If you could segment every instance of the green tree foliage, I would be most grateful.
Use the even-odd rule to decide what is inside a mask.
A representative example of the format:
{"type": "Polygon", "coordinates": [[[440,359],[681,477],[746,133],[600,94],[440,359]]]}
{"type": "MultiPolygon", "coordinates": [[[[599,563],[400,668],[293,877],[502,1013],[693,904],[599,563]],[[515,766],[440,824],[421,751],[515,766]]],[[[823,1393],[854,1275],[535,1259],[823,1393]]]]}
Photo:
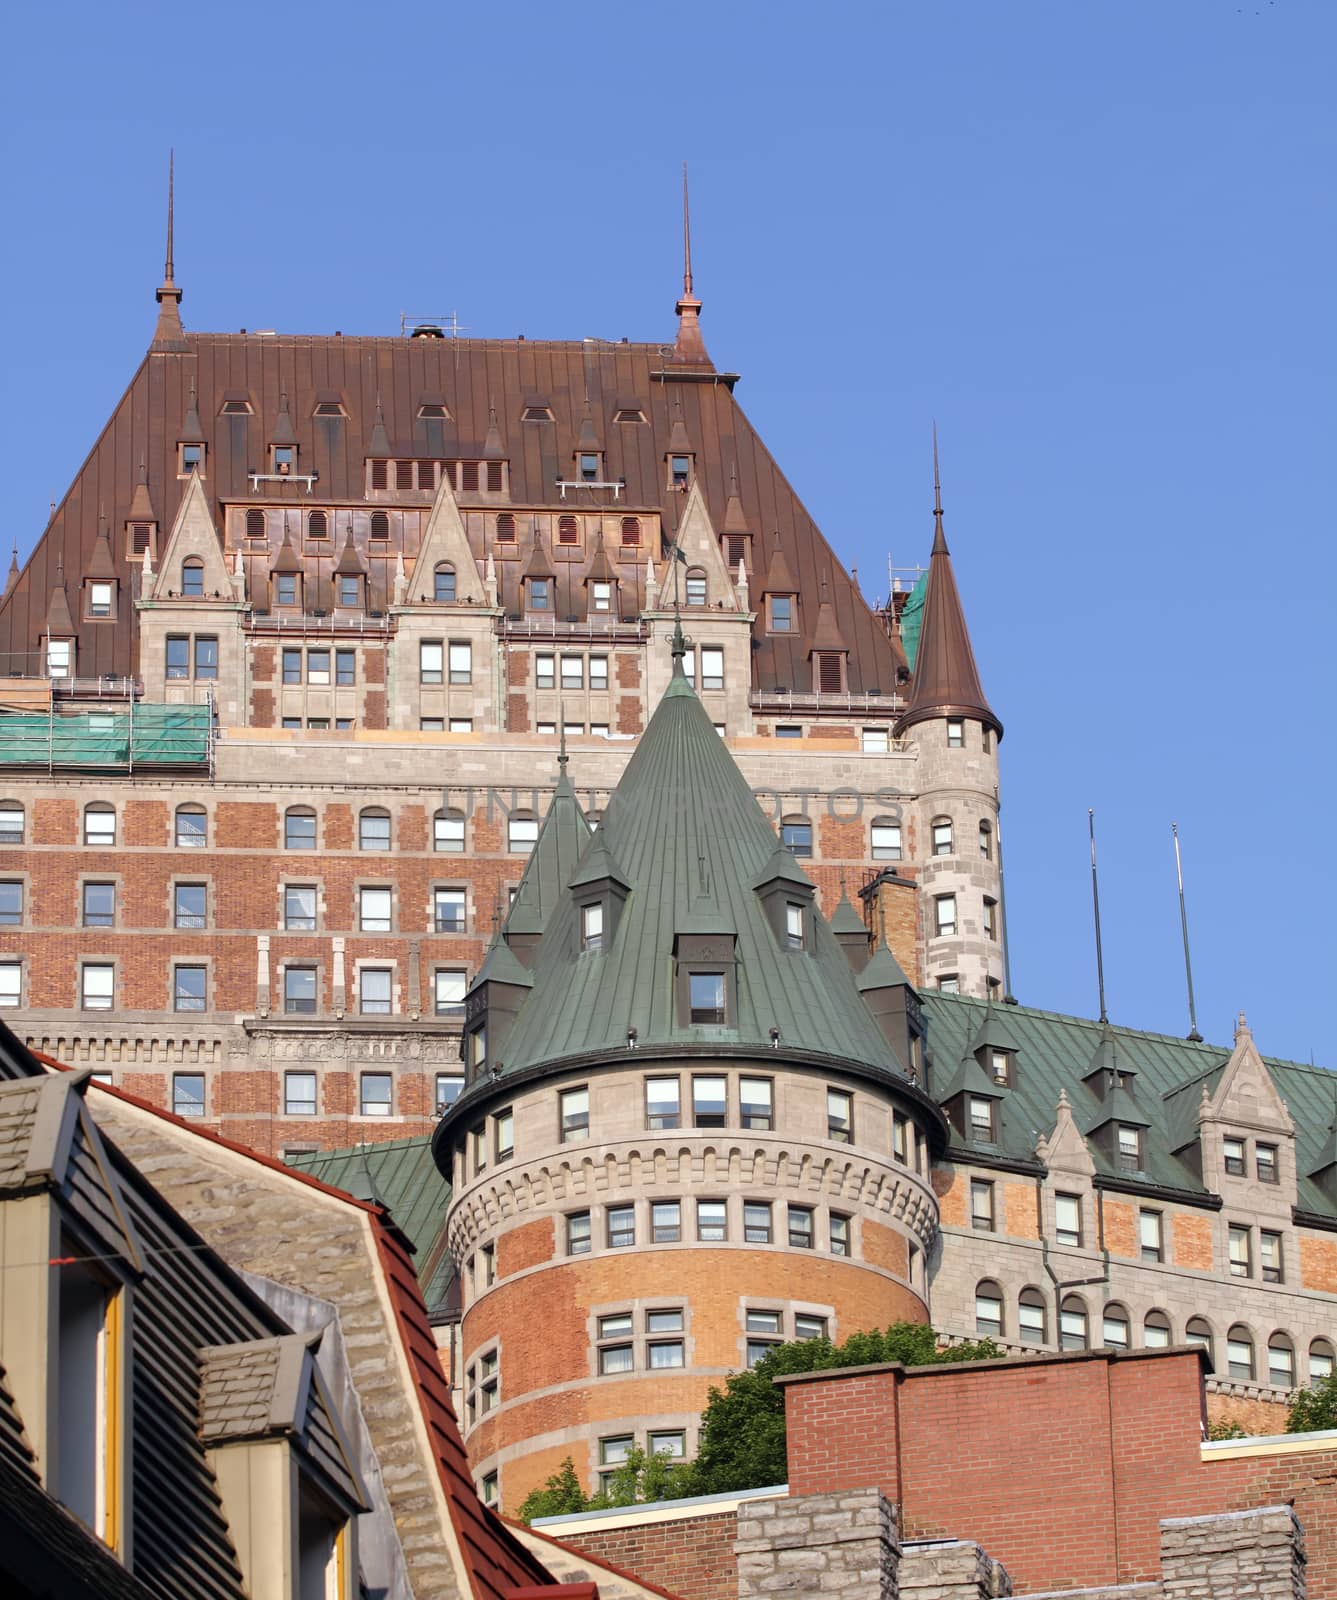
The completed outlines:
{"type": "Polygon", "coordinates": [[[1288,1410],[1287,1432],[1296,1433],[1337,1429],[1337,1371],[1312,1387],[1296,1392],[1291,1398],[1288,1410]]]}
{"type": "Polygon", "coordinates": [[[855,1334],[838,1346],[825,1339],[797,1341],[776,1346],[753,1369],[730,1376],[723,1389],[713,1387],[703,1416],[697,1458],[693,1466],[694,1494],[735,1491],[784,1483],[787,1472],[783,1389],[774,1383],[776,1377],[793,1373],[890,1362],[913,1366],[994,1358],[1005,1353],[990,1339],[938,1349],[938,1335],[927,1325],[900,1322],[879,1330],[855,1334]]]}
{"type": "Polygon", "coordinates": [[[1244,1427],[1238,1421],[1217,1419],[1208,1421],[1206,1433],[1206,1437],[1210,1441],[1244,1438],[1248,1436],[1244,1427]]]}
{"type": "Polygon", "coordinates": [[[527,1523],[537,1518],[570,1514],[588,1509],[588,1501],[577,1476],[572,1458],[568,1455],[557,1472],[550,1476],[543,1487],[532,1491],[519,1508],[517,1514],[519,1519],[527,1523]]]}

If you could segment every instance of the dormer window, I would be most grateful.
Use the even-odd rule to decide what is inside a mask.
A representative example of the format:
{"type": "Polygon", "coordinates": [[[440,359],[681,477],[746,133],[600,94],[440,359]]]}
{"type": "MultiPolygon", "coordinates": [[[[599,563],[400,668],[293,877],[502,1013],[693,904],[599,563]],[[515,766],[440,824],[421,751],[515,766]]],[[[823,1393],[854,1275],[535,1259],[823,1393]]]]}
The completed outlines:
{"type": "Polygon", "coordinates": [[[604,948],[604,907],[602,902],[595,902],[581,907],[581,950],[585,953],[597,953],[604,948]]]}
{"type": "Polygon", "coordinates": [[[335,399],[319,400],[315,406],[313,415],[319,418],[342,418],[345,414],[341,401],[335,399]]]}
{"type": "Polygon", "coordinates": [[[968,1096],[969,1137],[976,1142],[992,1143],[995,1138],[995,1104],[992,1100],[982,1096],[968,1096]]]}
{"type": "Polygon", "coordinates": [[[155,524],[147,522],[129,523],[127,555],[130,560],[141,561],[151,550],[155,524]]]}
{"type": "Polygon", "coordinates": [[[443,403],[435,402],[425,402],[420,405],[418,412],[419,418],[425,420],[446,420],[450,416],[447,408],[443,403]]]}
{"type": "Polygon", "coordinates": [[[536,577],[528,580],[528,605],[530,610],[546,612],[552,610],[552,581],[545,577],[536,577]]]}
{"type": "Polygon", "coordinates": [[[1117,1129],[1117,1162],[1120,1172],[1131,1173],[1140,1171],[1142,1166],[1141,1149],[1141,1133],[1137,1127],[1120,1124],[1117,1129]]]}
{"type": "Polygon", "coordinates": [[[86,585],[86,617],[92,620],[111,620],[115,614],[116,583],[111,580],[89,580],[86,585]]]}
{"type": "Polygon", "coordinates": [[[727,1020],[727,989],[725,973],[718,971],[693,971],[688,976],[689,1004],[689,1018],[692,1023],[707,1024],[724,1024],[727,1020]]]}
{"type": "Polygon", "coordinates": [[[290,445],[273,445],[272,450],[272,471],[281,476],[287,476],[295,471],[297,459],[297,447],[290,445]]]}
{"type": "Polygon", "coordinates": [[[593,581],[590,585],[590,611],[601,613],[609,613],[612,608],[612,583],[607,581],[593,581]]]}
{"type": "Polygon", "coordinates": [[[989,1067],[990,1075],[994,1083],[1001,1087],[1008,1088],[1012,1087],[1014,1071],[1012,1051],[994,1049],[989,1052],[989,1067]]]}
{"type": "Polygon", "coordinates": [[[731,573],[735,573],[739,565],[746,565],[748,542],[746,535],[725,535],[725,553],[726,561],[731,573]]]}
{"type": "Polygon", "coordinates": [[[578,474],[581,481],[590,483],[599,481],[601,474],[601,460],[599,454],[590,452],[581,452],[578,457],[578,474]]]}
{"type": "Polygon", "coordinates": [[[197,558],[188,558],[182,563],[181,574],[181,595],[185,597],[200,598],[204,593],[204,575],[203,562],[197,558]]]}
{"type": "Polygon", "coordinates": [[[794,597],[788,594],[768,596],[769,617],[768,622],[769,631],[775,633],[789,633],[794,631],[794,597]]]}
{"type": "Polygon", "coordinates": [[[487,1054],[487,1035],[485,1025],[479,1025],[468,1037],[469,1063],[474,1077],[482,1072],[486,1064],[487,1054]]]}
{"type": "Polygon", "coordinates": [[[441,563],[435,568],[433,578],[433,598],[436,603],[454,603],[456,596],[456,573],[454,567],[447,563],[441,563]]]}
{"type": "Polygon", "coordinates": [[[705,571],[699,568],[692,568],[686,573],[685,584],[686,604],[690,606],[704,606],[707,602],[707,583],[705,571]]]}
{"type": "Polygon", "coordinates": [[[371,460],[370,465],[370,486],[373,491],[388,489],[388,462],[384,460],[371,460]]]}
{"type": "Polygon", "coordinates": [[[785,947],[790,950],[802,951],[805,947],[805,908],[802,903],[790,901],[786,903],[785,916],[785,947]]]}
{"type": "Polygon", "coordinates": [[[690,481],[691,473],[691,456],[684,454],[674,454],[669,457],[669,475],[670,487],[681,490],[685,490],[690,481]]]}
{"type": "Polygon", "coordinates": [[[206,446],[201,442],[184,442],[179,445],[179,453],[178,476],[187,476],[195,470],[203,474],[205,466],[206,446]]]}
{"type": "Polygon", "coordinates": [[[550,408],[544,403],[538,403],[525,406],[521,420],[525,422],[552,422],[553,414],[550,408]]]}
{"type": "Polygon", "coordinates": [[[281,573],[275,575],[275,584],[274,601],[277,606],[294,607],[298,604],[298,575],[294,573],[281,573]]]}
{"type": "Polygon", "coordinates": [[[816,692],[826,694],[837,694],[845,692],[845,654],[837,651],[816,651],[814,655],[813,663],[816,692]]]}
{"type": "Polygon", "coordinates": [[[349,609],[359,608],[362,603],[362,578],[358,575],[341,575],[338,580],[338,604],[340,608],[349,609]]]}
{"type": "Polygon", "coordinates": [[[69,640],[49,638],[46,639],[45,654],[47,676],[52,679],[68,679],[72,674],[73,642],[69,640]]]}

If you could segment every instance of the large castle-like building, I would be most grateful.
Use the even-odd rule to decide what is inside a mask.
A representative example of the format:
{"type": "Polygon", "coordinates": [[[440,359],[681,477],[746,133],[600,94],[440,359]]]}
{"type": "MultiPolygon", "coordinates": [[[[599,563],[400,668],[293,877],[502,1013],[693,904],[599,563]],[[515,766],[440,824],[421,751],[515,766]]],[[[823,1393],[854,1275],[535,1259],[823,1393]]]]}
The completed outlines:
{"type": "Polygon", "coordinates": [[[878,607],[866,603],[749,425],[704,344],[689,270],[672,344],[463,340],[423,325],[396,339],[187,333],[169,249],[152,346],[0,608],[0,1004],[25,1042],[200,1125],[384,1197],[395,1164],[441,1298],[473,1465],[483,1493],[513,1506],[569,1454],[588,1484],[639,1446],[688,1457],[708,1387],[784,1338],[846,1334],[902,1317],[1024,1349],[1205,1347],[1216,1408],[1268,1419],[1289,1390],[1331,1372],[1337,1307],[1337,1142],[1331,1073],[1261,1057],[1242,1019],[1232,1047],[1171,1039],[1007,1004],[996,717],[981,688],[938,507],[924,580],[878,607]],[[450,1199],[422,1205],[428,1138],[450,1199]]]}

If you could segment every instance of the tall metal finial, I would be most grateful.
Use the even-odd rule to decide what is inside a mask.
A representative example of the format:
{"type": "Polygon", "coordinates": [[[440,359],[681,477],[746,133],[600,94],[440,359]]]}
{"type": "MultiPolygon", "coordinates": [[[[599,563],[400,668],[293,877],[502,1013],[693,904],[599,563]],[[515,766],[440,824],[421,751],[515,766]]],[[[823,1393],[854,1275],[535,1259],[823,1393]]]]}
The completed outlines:
{"type": "Polygon", "coordinates": [[[941,499],[941,488],[937,429],[935,420],[932,426],[935,505],[934,503],[934,550],[946,548],[945,538],[943,530],[943,511],[941,499]]]}
{"type": "Polygon", "coordinates": [[[1091,867],[1099,1001],[1099,1021],[1103,1024],[1108,1023],[1103,968],[1103,957],[1098,889],[1098,880],[1093,808],[1088,808],[1091,867]]]}
{"type": "Polygon", "coordinates": [[[164,281],[168,283],[174,283],[174,148],[169,150],[169,184],[164,281]]]}
{"type": "Polygon", "coordinates": [[[1191,1042],[1202,1042],[1203,1038],[1196,1023],[1196,1014],[1190,955],[1190,950],[1179,835],[1176,822],[1172,822],[1172,832],[1176,865],[1179,904],[1186,976],[1187,994],[1190,1023],[1190,1032],[1186,1037],[1191,1042]]]}
{"type": "Polygon", "coordinates": [[[568,756],[566,742],[566,727],[564,709],[564,702],[559,702],[559,720],[560,724],[558,764],[561,774],[565,773],[568,762],[568,756]]]}
{"type": "Polygon", "coordinates": [[[672,675],[676,677],[684,677],[683,662],[687,649],[687,642],[681,626],[681,615],[679,606],[675,603],[674,611],[675,623],[671,639],[672,675]]]}
{"type": "Polygon", "coordinates": [[[688,186],[688,163],[684,160],[683,165],[683,215],[684,237],[684,297],[693,296],[693,282],[691,262],[691,243],[688,186]]]}

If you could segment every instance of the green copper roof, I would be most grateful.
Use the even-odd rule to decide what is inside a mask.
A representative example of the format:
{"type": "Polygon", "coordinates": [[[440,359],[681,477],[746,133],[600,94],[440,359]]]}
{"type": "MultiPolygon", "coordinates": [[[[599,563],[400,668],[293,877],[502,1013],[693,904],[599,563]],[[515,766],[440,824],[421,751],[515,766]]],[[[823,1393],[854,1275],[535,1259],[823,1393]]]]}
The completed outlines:
{"type": "Polygon", "coordinates": [[[561,768],[550,806],[543,820],[505,923],[507,932],[536,935],[542,932],[552,908],[570,876],[592,832],[565,771],[565,756],[559,759],[561,768]]]}
{"type": "Polygon", "coordinates": [[[831,931],[835,934],[858,934],[866,936],[868,931],[863,918],[849,900],[846,892],[842,886],[842,894],[830,920],[831,931]]]}
{"type": "Polygon", "coordinates": [[[640,1047],[717,1043],[770,1048],[772,1027],[779,1029],[781,1047],[832,1055],[887,1071],[900,1070],[882,1032],[859,996],[848,961],[814,906],[807,906],[807,949],[783,949],[754,886],[778,879],[803,887],[805,902],[813,888],[788,851],[778,850],[776,836],[708,716],[675,664],[675,672],[606,809],[606,816],[572,877],[579,882],[605,875],[610,863],[628,891],[602,952],[581,953],[576,902],[570,893],[561,896],[533,958],[534,986],[499,1051],[505,1073],[624,1046],[630,1029],[637,1029],[640,1047]],[[694,1025],[678,1021],[674,979],[675,939],[688,934],[717,935],[736,957],[737,1015],[726,1025],[694,1025]]]}
{"type": "MultiPolygon", "coordinates": [[[[1099,1096],[1085,1080],[1102,1039],[1102,1025],[1095,1021],[1009,1005],[1005,1016],[1016,1050],[1012,1087],[1004,1103],[999,1147],[988,1147],[991,1153],[1033,1161],[1037,1135],[1052,1133],[1059,1092],[1066,1089],[1077,1126],[1086,1131],[1103,1120],[1099,1096]]],[[[1144,1158],[1145,1179],[1162,1186],[1203,1193],[1205,1185],[1180,1153],[1195,1136],[1196,1117],[1203,1087],[1213,1091],[1231,1054],[1230,1045],[1216,1045],[1112,1026],[1108,1036],[1120,1071],[1137,1073],[1134,1103],[1148,1130],[1144,1158]]],[[[1324,1069],[1264,1056],[1264,1061],[1296,1127],[1299,1209],[1323,1215],[1337,1215],[1337,1187],[1331,1195],[1311,1176],[1331,1142],[1337,1074],[1324,1069]]],[[[933,1097],[939,1100],[985,1019],[986,1002],[932,991],[921,996],[934,1066],[931,1082],[933,1097]]],[[[1088,1145],[1098,1173],[1113,1176],[1117,1170],[1094,1141],[1088,1145]]]]}
{"type": "Polygon", "coordinates": [[[445,1246],[444,1225],[450,1190],[432,1158],[430,1136],[290,1155],[287,1163],[328,1184],[365,1199],[375,1198],[387,1207],[397,1227],[415,1246],[414,1264],[429,1312],[441,1310],[454,1274],[454,1264],[445,1246]]]}
{"type": "Polygon", "coordinates": [[[885,988],[911,986],[909,980],[887,944],[883,941],[877,948],[862,972],[856,977],[856,987],[861,993],[885,988]]]}
{"type": "Polygon", "coordinates": [[[531,988],[534,980],[506,941],[503,933],[499,931],[486,953],[482,964],[471,985],[471,990],[489,982],[508,984],[524,988],[531,988]]]}

